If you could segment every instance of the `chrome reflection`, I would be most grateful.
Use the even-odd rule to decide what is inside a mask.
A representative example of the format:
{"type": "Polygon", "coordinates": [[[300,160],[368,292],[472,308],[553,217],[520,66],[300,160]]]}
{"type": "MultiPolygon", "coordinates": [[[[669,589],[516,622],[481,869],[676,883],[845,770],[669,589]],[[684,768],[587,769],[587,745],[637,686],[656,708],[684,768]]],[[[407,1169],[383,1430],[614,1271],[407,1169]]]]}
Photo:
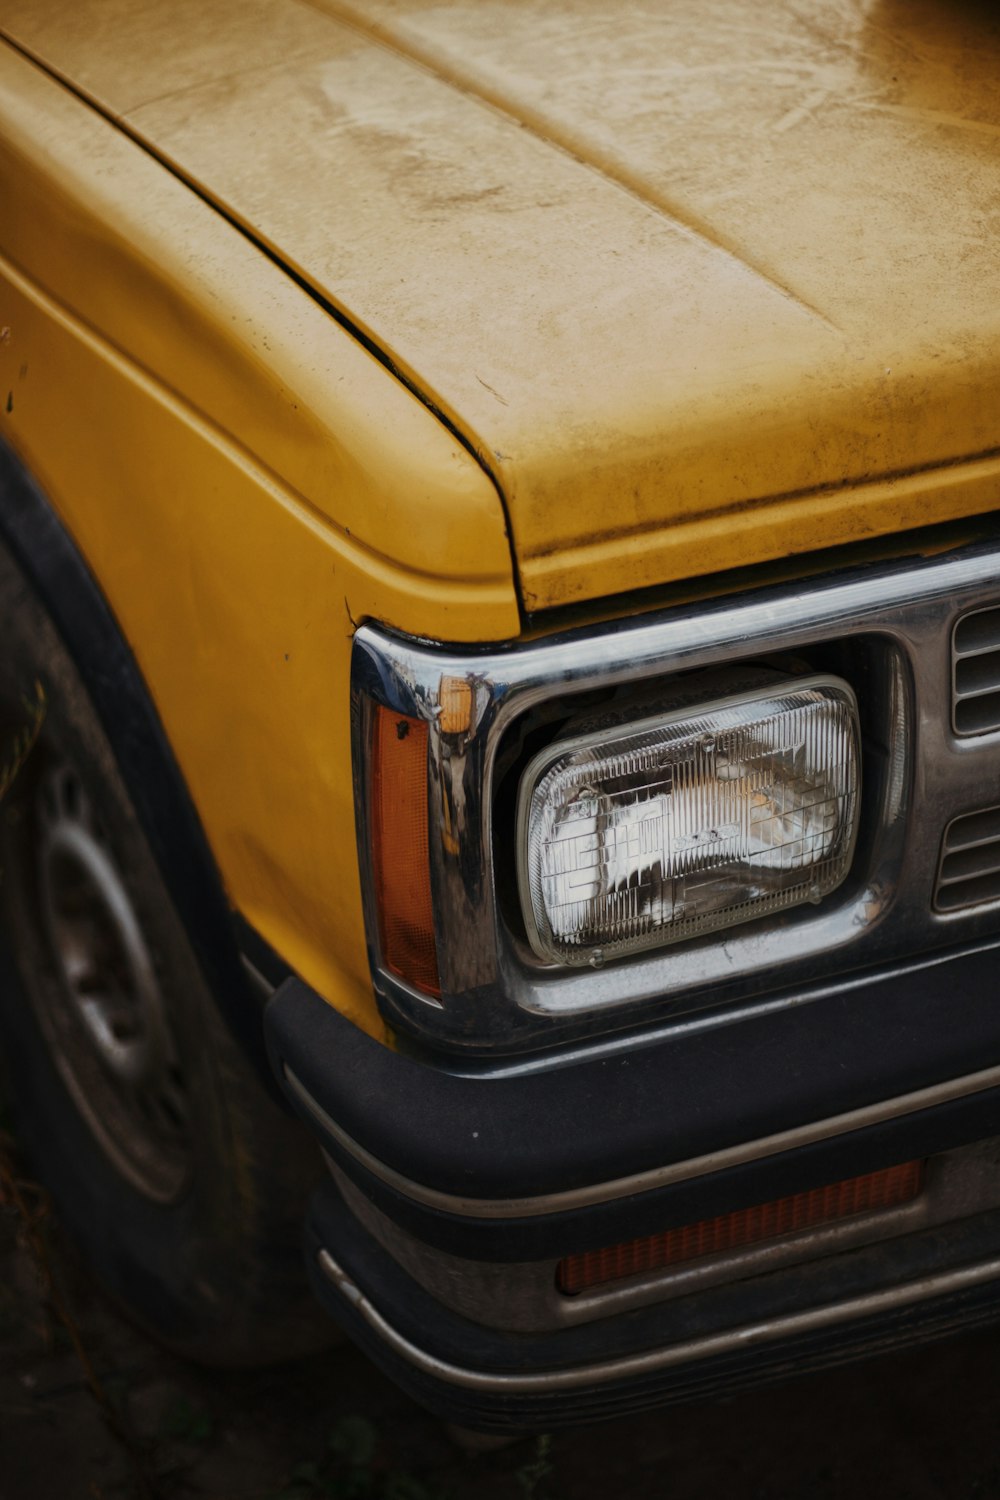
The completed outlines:
{"type": "Polygon", "coordinates": [[[956,618],[1000,599],[1000,549],[980,541],[947,554],[868,567],[797,586],[780,586],[521,644],[487,648],[452,648],[406,639],[367,625],[354,640],[353,706],[359,840],[373,974],[383,1011],[396,1028],[487,1056],[596,1037],[641,1022],[655,1025],[711,1005],[772,1003],[776,994],[802,997],[807,985],[830,983],[837,974],[991,936],[999,928],[996,908],[940,915],[931,906],[942,829],[956,815],[1000,801],[998,735],[958,739],[949,722],[951,633],[956,618]],[[511,870],[512,818],[493,824],[501,752],[529,721],[555,720],[561,704],[662,684],[678,673],[759,662],[785,652],[807,659],[835,650],[849,663],[838,670],[863,697],[864,815],[851,877],[820,905],[597,967],[559,967],[533,954],[502,890],[511,870]],[[429,720],[432,887],[436,905],[442,1008],[437,1011],[382,971],[370,902],[365,771],[371,706],[375,702],[429,720]]]}

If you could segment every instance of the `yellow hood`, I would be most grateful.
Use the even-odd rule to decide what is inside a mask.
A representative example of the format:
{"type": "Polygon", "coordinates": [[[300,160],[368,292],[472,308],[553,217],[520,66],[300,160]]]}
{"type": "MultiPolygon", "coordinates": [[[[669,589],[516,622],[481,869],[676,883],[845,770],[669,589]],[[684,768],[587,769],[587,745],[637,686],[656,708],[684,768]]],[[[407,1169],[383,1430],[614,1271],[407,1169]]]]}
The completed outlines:
{"type": "Polygon", "coordinates": [[[1000,490],[1000,23],[992,6],[961,0],[671,0],[635,5],[616,0],[438,0],[213,0],[0,0],[0,31],[94,100],[252,232],[375,343],[469,437],[504,492],[525,604],[533,610],[995,508],[1000,490]]]}

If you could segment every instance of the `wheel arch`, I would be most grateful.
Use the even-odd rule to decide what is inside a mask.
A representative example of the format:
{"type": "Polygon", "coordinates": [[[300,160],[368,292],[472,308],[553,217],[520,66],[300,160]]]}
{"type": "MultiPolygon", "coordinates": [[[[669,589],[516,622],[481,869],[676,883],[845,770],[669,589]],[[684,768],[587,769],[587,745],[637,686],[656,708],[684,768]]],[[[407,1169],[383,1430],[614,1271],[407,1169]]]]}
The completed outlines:
{"type": "Polygon", "coordinates": [[[260,999],[241,960],[235,925],[242,920],[231,909],[205,833],[150,692],[131,649],[98,582],[37,480],[10,446],[0,438],[0,537],[50,618],[77,669],[106,736],[141,827],[222,1019],[271,1095],[280,1098],[264,1048],[260,999]]]}

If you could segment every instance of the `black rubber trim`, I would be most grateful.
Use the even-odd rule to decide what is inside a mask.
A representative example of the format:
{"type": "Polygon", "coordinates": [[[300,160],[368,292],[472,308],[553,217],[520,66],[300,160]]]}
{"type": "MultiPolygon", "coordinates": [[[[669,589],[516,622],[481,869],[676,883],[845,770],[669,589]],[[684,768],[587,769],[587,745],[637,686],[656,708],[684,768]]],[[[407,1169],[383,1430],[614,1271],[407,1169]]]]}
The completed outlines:
{"type": "Polygon", "coordinates": [[[491,1393],[469,1390],[419,1368],[390,1346],[319,1268],[317,1253],[325,1247],[392,1328],[421,1350],[458,1368],[513,1374],[572,1368],[685,1342],[887,1289],[953,1268],[988,1261],[1000,1254],[1000,1210],[841,1255],[553,1333],[525,1335],[486,1329],[445,1308],[407,1275],[355,1220],[331,1186],[315,1197],[305,1245],[311,1282],[317,1297],[364,1351],[416,1400],[452,1420],[488,1430],[507,1427],[544,1428],[618,1416],[657,1405],[719,1394],[938,1337],[1000,1317],[1000,1280],[837,1325],[615,1381],[544,1393],[491,1393]]]}
{"type": "MultiPolygon", "coordinates": [[[[872,979],[867,983],[700,1031],[676,1033],[634,1050],[523,1075],[490,1078],[458,1075],[391,1051],[361,1032],[303,984],[290,980],[275,994],[264,1015],[268,1044],[279,1078],[286,1064],[320,1107],[371,1157],[412,1183],[458,1197],[501,1200],[542,1195],[597,1184],[724,1150],[1000,1065],[1000,1008],[996,1003],[996,950],[988,948],[872,979]]],[[[991,1090],[758,1163],[755,1192],[782,1176],[790,1184],[803,1162],[825,1173],[876,1155],[917,1155],[999,1132],[998,1091],[991,1090]]],[[[671,1189],[675,1201],[690,1206],[703,1189],[689,1182],[671,1189]]],[[[429,1234],[436,1215],[411,1203],[407,1214],[419,1213],[429,1234]]],[[[365,1179],[342,1148],[333,1151],[358,1180],[365,1179]]],[[[538,1239],[527,1220],[520,1254],[538,1239]]],[[[746,1175],[746,1168],[715,1174],[719,1182],[746,1175]]],[[[468,1238],[482,1240],[484,1232],[468,1220],[468,1238]]]]}
{"type": "Polygon", "coordinates": [[[1000,529],[1000,511],[992,511],[842,544],[688,578],[526,613],[524,624],[525,635],[592,629],[597,621],[608,622],[682,605],[690,609],[700,602],[732,596],[761,587],[817,585],[825,578],[842,578],[846,571],[876,568],[888,561],[911,560],[915,563],[979,541],[995,540],[1000,529]]]}
{"type": "Polygon", "coordinates": [[[1000,1088],[902,1118],[640,1194],[540,1216],[491,1218],[467,1217],[423,1204],[390,1186],[352,1159],[336,1141],[324,1141],[329,1153],[362,1192],[391,1219],[429,1247],[469,1259],[493,1262],[532,1261],[601,1249],[617,1243],[763,1203],[984,1140],[1000,1135],[1000,1088]]]}
{"type": "Polygon", "coordinates": [[[229,1029],[271,1094],[281,1097],[267,1062],[262,1033],[260,1004],[240,962],[230,909],[205,835],[150,694],[128,644],[87,564],[36,482],[7,444],[0,440],[0,533],[52,620],[79,671],[110,744],[145,835],[210,990],[229,1029]]]}

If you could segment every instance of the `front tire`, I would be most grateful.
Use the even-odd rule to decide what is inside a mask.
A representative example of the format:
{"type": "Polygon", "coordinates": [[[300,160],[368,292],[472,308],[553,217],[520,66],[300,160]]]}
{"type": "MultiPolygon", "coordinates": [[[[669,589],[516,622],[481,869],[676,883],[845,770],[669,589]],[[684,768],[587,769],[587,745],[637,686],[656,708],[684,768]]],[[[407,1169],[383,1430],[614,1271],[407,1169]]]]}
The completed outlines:
{"type": "Polygon", "coordinates": [[[220,1018],[134,812],[109,744],[78,674],[48,616],[7,551],[0,550],[0,789],[5,768],[17,771],[0,805],[0,925],[4,950],[0,986],[0,1054],[20,1141],[65,1224],[106,1288],[149,1332],[181,1354],[216,1363],[266,1362],[329,1343],[330,1326],[307,1292],[299,1248],[305,1199],[323,1169],[309,1137],[268,1096],[220,1018]]]}

